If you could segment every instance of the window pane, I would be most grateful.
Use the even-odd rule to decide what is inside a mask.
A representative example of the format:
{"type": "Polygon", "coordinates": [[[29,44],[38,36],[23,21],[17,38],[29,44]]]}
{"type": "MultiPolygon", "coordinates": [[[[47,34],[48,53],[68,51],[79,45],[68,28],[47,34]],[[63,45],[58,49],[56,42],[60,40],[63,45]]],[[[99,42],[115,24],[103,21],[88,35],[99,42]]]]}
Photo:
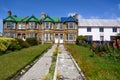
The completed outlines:
{"type": "Polygon", "coordinates": [[[10,29],[11,26],[10,22],[6,22],[6,28],[9,29],[10,29]]]}
{"type": "Polygon", "coordinates": [[[91,32],[91,27],[87,27],[87,32],[91,32]]]}
{"type": "Polygon", "coordinates": [[[46,25],[46,29],[49,29],[49,22],[47,22],[46,25]]]}
{"type": "Polygon", "coordinates": [[[6,37],[10,37],[10,33],[7,32],[6,35],[6,37]]]}
{"type": "Polygon", "coordinates": [[[62,24],[60,24],[60,30],[62,30],[62,24]]]}
{"type": "Polygon", "coordinates": [[[30,22],[29,25],[30,29],[34,29],[34,22],[30,22]]]}
{"type": "Polygon", "coordinates": [[[104,28],[99,28],[99,32],[104,32],[104,28]]]}
{"type": "Polygon", "coordinates": [[[112,28],[113,32],[117,32],[117,28],[113,28],[113,30],[112,28]]]}
{"type": "Polygon", "coordinates": [[[12,29],[15,29],[15,23],[12,23],[12,29]]]}
{"type": "Polygon", "coordinates": [[[74,28],[74,26],[72,22],[69,23],[69,28],[72,29],[74,28]]]}

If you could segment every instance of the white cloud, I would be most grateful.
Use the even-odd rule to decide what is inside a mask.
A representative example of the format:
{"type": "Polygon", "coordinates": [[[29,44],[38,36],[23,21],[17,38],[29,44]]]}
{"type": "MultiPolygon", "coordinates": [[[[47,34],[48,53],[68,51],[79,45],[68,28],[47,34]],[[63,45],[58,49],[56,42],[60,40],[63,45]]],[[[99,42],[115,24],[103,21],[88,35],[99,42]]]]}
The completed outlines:
{"type": "MultiPolygon", "coordinates": [[[[82,15],[78,14],[78,19],[82,19],[84,17],[82,15]]],[[[76,14],[76,12],[72,13],[69,13],[68,16],[72,16],[76,14]]]]}
{"type": "Polygon", "coordinates": [[[97,16],[92,16],[89,18],[94,19],[99,19],[101,17],[97,16]]]}
{"type": "Polygon", "coordinates": [[[118,9],[120,10],[120,2],[118,5],[118,9]]]}

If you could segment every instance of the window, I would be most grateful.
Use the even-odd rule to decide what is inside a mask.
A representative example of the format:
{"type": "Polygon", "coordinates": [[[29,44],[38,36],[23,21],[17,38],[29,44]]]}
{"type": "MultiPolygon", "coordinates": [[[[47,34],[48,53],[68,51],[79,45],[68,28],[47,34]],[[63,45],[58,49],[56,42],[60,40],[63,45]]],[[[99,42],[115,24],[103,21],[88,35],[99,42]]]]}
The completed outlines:
{"type": "Polygon", "coordinates": [[[12,23],[12,29],[15,29],[15,23],[12,23]]]}
{"type": "Polygon", "coordinates": [[[56,28],[57,29],[62,30],[62,24],[61,23],[57,23],[55,24],[56,28]]]}
{"type": "Polygon", "coordinates": [[[18,29],[26,29],[25,25],[26,26],[27,25],[23,24],[19,24],[18,27],[18,29]]]}
{"type": "Polygon", "coordinates": [[[91,27],[87,27],[87,32],[91,32],[91,27]]]}
{"type": "Polygon", "coordinates": [[[29,33],[29,37],[31,38],[35,37],[35,34],[33,33],[29,33]]]}
{"type": "Polygon", "coordinates": [[[46,22],[46,29],[50,29],[50,23],[48,22],[46,22]]]}
{"type": "Polygon", "coordinates": [[[60,24],[60,30],[62,30],[62,24],[60,24]]]}
{"type": "Polygon", "coordinates": [[[114,32],[117,32],[117,28],[112,28],[113,33],[114,32]]]}
{"type": "Polygon", "coordinates": [[[45,40],[47,41],[51,41],[52,39],[52,35],[50,33],[46,33],[45,36],[45,40]]]}
{"type": "Polygon", "coordinates": [[[68,29],[74,29],[74,24],[75,23],[72,22],[68,23],[68,29]]]}
{"type": "Polygon", "coordinates": [[[92,42],[92,36],[86,36],[88,44],[91,44],[92,42]]]}
{"type": "Polygon", "coordinates": [[[29,24],[29,28],[32,29],[36,28],[35,27],[35,26],[34,22],[30,22],[29,24]]]}
{"type": "Polygon", "coordinates": [[[10,33],[8,31],[6,34],[6,37],[10,37],[10,33]]]}
{"type": "Polygon", "coordinates": [[[73,34],[68,34],[67,36],[67,40],[71,41],[75,40],[75,35],[73,34]]]}
{"type": "Polygon", "coordinates": [[[15,37],[15,33],[11,33],[11,37],[14,38],[15,37]]]}
{"type": "Polygon", "coordinates": [[[9,29],[11,28],[11,23],[10,22],[6,22],[6,28],[9,29]]]}
{"type": "Polygon", "coordinates": [[[104,32],[104,28],[99,28],[99,32],[104,32]]]}
{"type": "Polygon", "coordinates": [[[57,30],[58,28],[59,30],[59,26],[58,23],[55,24],[57,30]]]}

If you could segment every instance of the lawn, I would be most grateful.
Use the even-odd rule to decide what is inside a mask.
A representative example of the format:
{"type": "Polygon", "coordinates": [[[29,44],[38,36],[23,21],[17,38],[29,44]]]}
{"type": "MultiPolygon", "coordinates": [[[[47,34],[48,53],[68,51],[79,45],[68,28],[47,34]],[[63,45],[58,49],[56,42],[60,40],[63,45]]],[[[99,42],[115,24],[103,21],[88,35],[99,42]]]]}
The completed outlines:
{"type": "Polygon", "coordinates": [[[23,49],[19,51],[15,51],[8,54],[1,55],[0,58],[0,80],[10,79],[8,78],[16,74],[19,70],[23,68],[32,61],[36,59],[35,58],[39,56],[46,50],[52,46],[51,44],[46,44],[42,45],[34,46],[32,47],[23,49]]]}
{"type": "Polygon", "coordinates": [[[120,80],[120,62],[115,61],[111,60],[106,56],[102,57],[96,55],[93,57],[91,57],[91,53],[92,54],[89,48],[83,47],[84,46],[80,46],[73,44],[69,45],[65,45],[65,46],[67,49],[72,55],[78,64],[79,66],[82,70],[87,80],[120,80]]]}

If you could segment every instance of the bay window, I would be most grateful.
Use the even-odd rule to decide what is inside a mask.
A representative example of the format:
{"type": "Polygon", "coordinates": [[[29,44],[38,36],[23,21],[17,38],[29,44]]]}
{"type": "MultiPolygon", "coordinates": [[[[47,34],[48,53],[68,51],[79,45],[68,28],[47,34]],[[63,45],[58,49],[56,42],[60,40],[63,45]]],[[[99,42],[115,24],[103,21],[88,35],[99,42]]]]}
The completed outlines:
{"type": "Polygon", "coordinates": [[[70,41],[74,41],[75,39],[75,34],[67,34],[67,40],[70,41]]]}

